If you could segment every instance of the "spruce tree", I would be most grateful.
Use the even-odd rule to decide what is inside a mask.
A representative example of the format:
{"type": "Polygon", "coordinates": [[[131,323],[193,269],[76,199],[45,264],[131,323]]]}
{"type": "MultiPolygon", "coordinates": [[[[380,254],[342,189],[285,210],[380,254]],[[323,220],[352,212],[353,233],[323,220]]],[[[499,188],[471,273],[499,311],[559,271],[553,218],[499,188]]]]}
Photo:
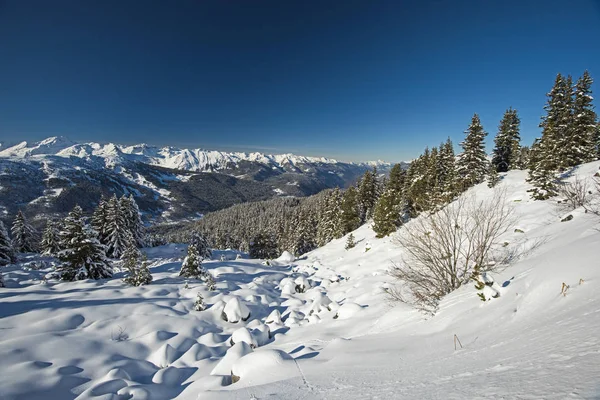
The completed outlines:
{"type": "Polygon", "coordinates": [[[360,215],[361,224],[372,217],[372,216],[377,198],[377,179],[374,171],[366,171],[363,176],[359,184],[358,191],[359,217],[360,215]]]}
{"type": "Polygon", "coordinates": [[[528,181],[535,187],[531,190],[533,199],[540,200],[544,200],[557,195],[557,181],[555,173],[556,163],[556,159],[550,155],[547,146],[553,146],[549,141],[545,141],[543,139],[536,139],[533,144],[529,153],[529,176],[528,181]]]}
{"type": "Polygon", "coordinates": [[[137,247],[144,247],[145,243],[145,231],[138,205],[132,195],[128,196],[130,197],[122,196],[118,203],[127,229],[132,235],[136,243],[137,247]]]}
{"type": "Polygon", "coordinates": [[[360,219],[357,195],[358,197],[357,189],[353,186],[350,186],[343,194],[340,206],[340,215],[343,235],[356,229],[360,226],[360,219]]]}
{"type": "Polygon", "coordinates": [[[63,263],[56,268],[63,280],[69,281],[87,279],[97,279],[108,278],[112,276],[112,270],[106,259],[104,246],[97,240],[97,232],[90,226],[85,223],[81,207],[77,206],[68,214],[64,221],[63,228],[60,234],[60,250],[56,257],[63,263]]]}
{"type": "Polygon", "coordinates": [[[573,120],[571,144],[570,165],[577,165],[595,160],[597,156],[595,143],[597,130],[597,116],[594,110],[592,93],[591,88],[593,81],[588,71],[585,71],[582,77],[579,78],[576,84],[575,89],[573,109],[573,120]]]}
{"type": "Polygon", "coordinates": [[[106,234],[106,251],[108,256],[114,258],[119,258],[122,254],[126,245],[126,236],[129,231],[121,205],[115,194],[107,203],[106,210],[106,226],[105,230],[106,234]]]}
{"type": "Polygon", "coordinates": [[[272,234],[264,231],[263,231],[256,234],[252,240],[249,245],[249,254],[250,258],[257,259],[272,259],[278,257],[277,247],[276,243],[272,234]]]}
{"type": "Polygon", "coordinates": [[[56,255],[60,251],[59,240],[59,231],[56,222],[52,220],[48,219],[46,225],[46,227],[43,233],[42,238],[40,245],[42,254],[47,255],[56,255]]]}
{"type": "Polygon", "coordinates": [[[466,133],[466,138],[461,144],[463,152],[459,157],[457,164],[457,170],[460,178],[460,186],[463,191],[475,185],[480,183],[484,180],[488,170],[488,163],[486,155],[484,139],[487,134],[482,127],[478,114],[474,114],[472,121],[466,133]]]}
{"type": "Polygon", "coordinates": [[[376,206],[373,218],[373,230],[378,238],[381,238],[395,232],[399,224],[400,217],[398,208],[395,203],[397,195],[394,189],[388,188],[379,199],[376,206]]]}
{"type": "Polygon", "coordinates": [[[205,238],[198,230],[192,232],[192,235],[190,240],[190,244],[195,246],[198,252],[199,256],[203,259],[209,259],[213,256],[208,242],[205,238]]]}
{"type": "Polygon", "coordinates": [[[201,258],[195,246],[190,244],[188,247],[187,255],[183,261],[179,276],[189,278],[199,279],[203,276],[204,270],[201,265],[201,258]]]}
{"type": "Polygon", "coordinates": [[[487,179],[489,189],[490,188],[492,188],[496,186],[500,181],[500,177],[498,173],[497,168],[494,164],[490,164],[487,179]]]}
{"type": "Polygon", "coordinates": [[[28,223],[23,213],[19,210],[12,226],[11,232],[12,234],[13,248],[16,252],[23,253],[34,252],[36,251],[35,238],[35,230],[28,223]]]}
{"type": "Polygon", "coordinates": [[[341,208],[342,196],[339,188],[337,188],[328,193],[323,204],[323,208],[321,210],[317,228],[317,246],[323,246],[334,239],[341,238],[343,235],[343,229],[341,215],[341,208]]]}
{"type": "Polygon", "coordinates": [[[91,220],[91,224],[94,229],[98,232],[98,238],[101,243],[107,245],[107,232],[108,222],[107,218],[108,210],[108,202],[106,198],[102,196],[97,207],[95,209],[92,215],[91,220]]]}
{"type": "Polygon", "coordinates": [[[147,265],[147,261],[138,248],[136,240],[131,233],[128,233],[126,241],[127,244],[121,258],[123,262],[122,267],[127,270],[127,276],[122,280],[126,283],[133,286],[138,286],[150,284],[152,281],[152,276],[147,265]],[[143,259],[142,263],[139,261],[143,259]]]}
{"type": "Polygon", "coordinates": [[[517,168],[520,150],[520,121],[516,110],[509,108],[505,113],[500,123],[497,134],[495,138],[495,146],[493,152],[492,164],[497,172],[506,172],[509,170],[517,168]]]}
{"type": "Polygon", "coordinates": [[[438,160],[438,173],[437,171],[441,204],[445,204],[453,200],[456,195],[457,176],[456,167],[456,160],[453,143],[449,137],[446,142],[440,145],[438,160]]]}
{"type": "Polygon", "coordinates": [[[355,247],[356,245],[355,237],[354,236],[352,233],[350,233],[347,238],[346,244],[345,245],[345,249],[348,250],[355,247]]]}
{"type": "Polygon", "coordinates": [[[0,221],[0,266],[2,266],[13,263],[16,261],[15,253],[10,239],[7,231],[2,221],[0,221]]]}

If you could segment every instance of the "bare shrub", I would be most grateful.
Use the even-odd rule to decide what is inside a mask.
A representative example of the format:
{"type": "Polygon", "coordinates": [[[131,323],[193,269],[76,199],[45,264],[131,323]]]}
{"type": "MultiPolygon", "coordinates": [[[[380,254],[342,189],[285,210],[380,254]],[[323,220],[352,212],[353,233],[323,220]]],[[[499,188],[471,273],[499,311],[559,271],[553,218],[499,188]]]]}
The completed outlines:
{"type": "Polygon", "coordinates": [[[394,265],[390,271],[391,276],[404,283],[408,293],[401,288],[389,289],[389,293],[394,299],[410,303],[425,312],[434,313],[441,298],[470,280],[476,267],[481,272],[490,270],[496,264],[492,259],[492,250],[499,244],[499,237],[508,231],[509,227],[514,223],[513,210],[506,200],[506,192],[502,190],[495,190],[494,195],[487,200],[478,200],[472,195],[462,196],[432,215],[423,215],[405,225],[396,238],[397,244],[402,247],[404,255],[400,263],[394,265]]]}
{"type": "Polygon", "coordinates": [[[111,340],[119,342],[128,340],[130,338],[129,337],[124,328],[120,326],[118,326],[118,330],[115,332],[111,332],[111,340]]]}
{"type": "Polygon", "coordinates": [[[558,188],[558,194],[561,198],[559,205],[569,210],[573,210],[582,207],[589,206],[593,199],[594,193],[590,180],[585,178],[575,177],[575,180],[561,182],[558,188]]]}

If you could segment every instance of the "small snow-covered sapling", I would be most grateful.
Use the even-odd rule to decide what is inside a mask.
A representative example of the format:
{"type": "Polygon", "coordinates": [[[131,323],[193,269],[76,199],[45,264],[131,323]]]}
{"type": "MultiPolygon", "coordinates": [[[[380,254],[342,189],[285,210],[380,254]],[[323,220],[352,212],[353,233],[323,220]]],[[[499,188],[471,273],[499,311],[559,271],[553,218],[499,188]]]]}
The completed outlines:
{"type": "Polygon", "coordinates": [[[199,293],[198,292],[194,305],[194,310],[197,311],[204,311],[206,308],[206,304],[205,306],[204,300],[201,294],[199,293]]]}

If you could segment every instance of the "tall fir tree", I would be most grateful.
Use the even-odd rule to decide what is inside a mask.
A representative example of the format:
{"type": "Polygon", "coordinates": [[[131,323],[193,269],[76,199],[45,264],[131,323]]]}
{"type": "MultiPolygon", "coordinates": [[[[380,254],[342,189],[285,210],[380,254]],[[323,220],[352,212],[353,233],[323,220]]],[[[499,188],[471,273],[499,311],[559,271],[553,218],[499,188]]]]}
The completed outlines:
{"type": "Polygon", "coordinates": [[[588,71],[586,71],[578,80],[575,86],[573,109],[573,120],[570,157],[569,156],[570,165],[576,165],[592,161],[597,159],[596,139],[597,127],[597,116],[594,110],[592,92],[591,88],[593,81],[588,71]]]}
{"type": "Polygon", "coordinates": [[[471,187],[484,181],[488,170],[488,162],[485,150],[485,137],[487,134],[482,127],[480,119],[478,115],[474,114],[472,121],[466,133],[466,138],[461,144],[463,151],[458,160],[457,165],[457,171],[459,175],[460,182],[460,186],[463,191],[471,187]]]}
{"type": "Polygon", "coordinates": [[[132,194],[131,196],[122,196],[119,201],[119,206],[127,229],[132,235],[136,243],[137,247],[144,247],[145,243],[145,231],[139,208],[132,194]]]}
{"type": "Polygon", "coordinates": [[[126,236],[129,231],[121,205],[116,195],[113,195],[108,202],[106,208],[106,226],[105,230],[106,234],[106,252],[109,257],[115,258],[119,258],[125,249],[126,243],[126,236]]]}
{"type": "Polygon", "coordinates": [[[556,160],[550,153],[547,147],[552,146],[552,142],[537,138],[534,142],[529,153],[529,176],[528,180],[534,187],[530,191],[534,200],[544,200],[557,195],[557,181],[555,173],[556,164],[556,160]]]}
{"type": "Polygon", "coordinates": [[[361,224],[372,217],[373,212],[377,198],[378,187],[377,178],[375,171],[366,171],[360,181],[358,188],[358,197],[359,213],[361,224]]]}
{"type": "Polygon", "coordinates": [[[92,227],[85,223],[81,207],[76,206],[68,215],[65,219],[60,236],[60,247],[61,249],[57,255],[62,264],[57,267],[57,271],[63,280],[69,281],[87,279],[97,279],[108,278],[112,276],[112,270],[106,258],[104,246],[98,240],[97,233],[92,227]]]}
{"type": "Polygon", "coordinates": [[[378,238],[381,238],[395,232],[400,222],[400,218],[399,207],[395,203],[398,196],[394,188],[388,188],[378,200],[375,209],[373,219],[373,230],[378,238]]]}
{"type": "Polygon", "coordinates": [[[317,228],[317,245],[322,246],[333,240],[343,236],[343,229],[341,215],[342,194],[338,187],[328,193],[323,204],[317,228]]]}
{"type": "Polygon", "coordinates": [[[27,221],[21,210],[19,210],[16,216],[11,229],[13,245],[13,249],[17,252],[22,253],[34,252],[37,250],[36,241],[36,233],[34,229],[27,221]]]}
{"type": "Polygon", "coordinates": [[[195,230],[192,234],[190,241],[190,245],[195,246],[198,252],[199,256],[203,259],[209,259],[213,256],[209,244],[207,240],[199,231],[195,230]]]}
{"type": "Polygon", "coordinates": [[[342,233],[345,234],[354,230],[360,226],[360,219],[358,201],[358,194],[356,189],[354,186],[350,186],[343,194],[340,206],[340,215],[342,227],[342,233]]]}
{"type": "Polygon", "coordinates": [[[449,137],[446,142],[440,145],[438,161],[438,173],[437,171],[439,186],[440,196],[442,204],[450,202],[456,195],[457,176],[456,167],[456,160],[453,143],[449,137]]]}
{"type": "Polygon", "coordinates": [[[126,237],[126,246],[121,258],[123,262],[122,267],[127,270],[127,276],[122,280],[126,283],[133,286],[138,286],[150,284],[152,281],[152,276],[147,265],[147,261],[144,255],[140,251],[137,246],[137,241],[131,233],[128,233],[126,237]]]}
{"type": "Polygon", "coordinates": [[[500,123],[497,134],[494,140],[495,144],[493,152],[492,164],[497,172],[506,172],[509,170],[517,168],[520,150],[520,120],[516,110],[509,108],[505,113],[500,123]]]}
{"type": "Polygon", "coordinates": [[[0,266],[8,265],[16,261],[15,253],[12,244],[5,226],[1,220],[0,222],[0,266]]]}
{"type": "Polygon", "coordinates": [[[103,244],[107,244],[107,233],[108,221],[107,219],[108,201],[103,195],[99,201],[97,208],[95,208],[91,218],[91,224],[94,229],[98,232],[98,237],[99,241],[103,244]]]}
{"type": "Polygon", "coordinates": [[[265,231],[261,231],[256,234],[253,239],[249,245],[249,256],[254,259],[275,259],[278,255],[277,244],[275,240],[274,235],[270,233],[265,231]]]}
{"type": "Polygon", "coordinates": [[[47,255],[56,255],[60,251],[59,238],[59,230],[55,221],[48,219],[46,223],[46,227],[43,233],[41,242],[40,243],[42,254],[47,255]]]}

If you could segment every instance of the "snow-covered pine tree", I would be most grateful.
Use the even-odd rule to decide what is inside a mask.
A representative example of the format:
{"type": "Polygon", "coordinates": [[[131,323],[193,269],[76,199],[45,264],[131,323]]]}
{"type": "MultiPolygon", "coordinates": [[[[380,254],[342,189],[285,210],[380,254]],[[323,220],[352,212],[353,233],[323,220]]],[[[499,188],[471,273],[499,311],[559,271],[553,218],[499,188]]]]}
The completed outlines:
{"type": "Polygon", "coordinates": [[[358,189],[358,195],[359,215],[361,220],[361,224],[372,217],[372,216],[377,198],[377,178],[373,171],[366,171],[360,181],[358,189]]]}
{"type": "Polygon", "coordinates": [[[293,234],[293,251],[295,256],[299,256],[316,248],[316,226],[317,224],[313,213],[307,210],[299,210],[295,225],[295,230],[293,234]]]}
{"type": "Polygon", "coordinates": [[[500,181],[500,177],[497,168],[498,167],[491,163],[490,164],[487,179],[488,187],[491,188],[495,187],[500,181]]]}
{"type": "Polygon", "coordinates": [[[127,276],[122,280],[126,283],[133,286],[138,286],[150,284],[152,281],[152,276],[147,266],[147,261],[138,248],[137,243],[132,234],[128,232],[126,240],[127,244],[121,258],[123,262],[122,267],[127,270],[127,276]],[[140,266],[140,259],[144,259],[143,260],[140,266]]]}
{"type": "Polygon", "coordinates": [[[2,221],[0,221],[0,266],[8,265],[16,261],[15,253],[10,239],[7,231],[2,221]]]}
{"type": "Polygon", "coordinates": [[[105,230],[106,234],[106,255],[113,258],[119,258],[125,249],[126,243],[126,236],[129,230],[118,199],[116,195],[113,195],[108,202],[106,208],[106,226],[105,230]]]}
{"type": "Polygon", "coordinates": [[[373,220],[373,230],[378,238],[384,237],[396,231],[400,220],[399,210],[395,203],[397,197],[398,197],[394,189],[388,188],[378,200],[375,209],[373,220]]]}
{"type": "Polygon", "coordinates": [[[466,138],[461,144],[463,151],[460,155],[457,164],[457,170],[460,181],[460,186],[463,191],[479,183],[483,182],[488,170],[488,161],[486,156],[484,139],[487,134],[482,127],[480,119],[478,115],[474,114],[472,121],[466,133],[466,138]]]}
{"type": "Polygon", "coordinates": [[[203,280],[206,286],[207,290],[212,291],[216,290],[216,283],[212,275],[209,271],[205,270],[204,271],[203,276],[203,280]]]}
{"type": "Polygon", "coordinates": [[[506,172],[512,169],[516,169],[520,150],[520,120],[516,110],[509,108],[505,113],[500,123],[497,134],[494,140],[495,144],[493,152],[492,164],[497,172],[506,172]]]}
{"type": "Polygon", "coordinates": [[[98,232],[98,238],[101,243],[107,245],[107,228],[108,224],[107,217],[108,201],[103,195],[99,201],[97,208],[95,208],[91,218],[91,224],[94,229],[98,232]]]}
{"type": "Polygon", "coordinates": [[[593,81],[587,69],[583,75],[579,78],[575,86],[573,110],[572,136],[571,140],[572,144],[569,160],[571,166],[592,161],[597,158],[595,145],[597,124],[597,116],[594,110],[593,100],[591,88],[593,81]]]}
{"type": "Polygon", "coordinates": [[[355,247],[356,245],[355,237],[354,237],[353,233],[350,233],[347,238],[345,246],[345,249],[348,250],[355,247]]]}
{"type": "Polygon", "coordinates": [[[534,142],[530,151],[529,162],[529,176],[528,181],[535,187],[529,191],[532,192],[532,198],[539,200],[549,199],[557,194],[557,181],[555,173],[556,159],[547,153],[549,152],[545,146],[551,146],[551,143],[538,138],[534,142]]]}
{"type": "Polygon", "coordinates": [[[195,246],[198,252],[199,256],[203,259],[210,259],[212,256],[212,254],[209,243],[206,239],[199,231],[196,230],[192,232],[190,241],[190,245],[195,246]]]}
{"type": "Polygon", "coordinates": [[[357,189],[353,186],[351,186],[343,192],[340,208],[340,215],[343,235],[356,229],[360,226],[360,219],[357,195],[358,197],[357,189]]]}
{"type": "Polygon", "coordinates": [[[195,246],[189,244],[187,252],[187,255],[183,261],[179,276],[187,278],[199,279],[203,276],[204,270],[201,265],[201,259],[195,246]]]}
{"type": "Polygon", "coordinates": [[[0,271],[0,288],[6,287],[5,286],[5,285],[3,277],[1,270],[0,271]]]}
{"type": "Polygon", "coordinates": [[[324,207],[321,211],[317,229],[317,245],[322,246],[334,239],[339,238],[343,236],[343,229],[341,217],[341,210],[342,194],[338,187],[329,192],[325,200],[324,207]]]}
{"type": "Polygon", "coordinates": [[[37,250],[36,241],[36,233],[34,229],[27,221],[21,210],[19,210],[16,216],[11,229],[13,245],[13,249],[17,252],[21,253],[34,252],[37,250]]]}
{"type": "Polygon", "coordinates": [[[194,305],[194,310],[197,311],[204,311],[206,308],[203,297],[202,297],[201,293],[197,293],[197,296],[194,305]]]}
{"type": "Polygon", "coordinates": [[[119,206],[125,222],[127,229],[132,235],[136,243],[137,247],[145,247],[145,231],[139,208],[132,194],[129,196],[122,196],[119,200],[119,206]]]}
{"type": "Polygon", "coordinates": [[[542,117],[540,125],[543,131],[539,146],[535,149],[536,153],[535,157],[545,165],[548,171],[564,170],[568,163],[567,155],[570,151],[569,134],[569,126],[572,118],[571,111],[571,77],[565,78],[559,73],[557,76],[553,87],[547,95],[547,102],[544,108],[547,114],[542,117]]]}
{"type": "Polygon", "coordinates": [[[448,137],[447,141],[441,144],[440,147],[438,159],[438,173],[437,171],[441,204],[445,204],[453,200],[456,195],[457,174],[456,171],[454,147],[450,138],[448,137]]]}
{"type": "Polygon", "coordinates": [[[60,250],[56,257],[63,262],[56,270],[61,275],[61,279],[68,281],[87,279],[97,279],[108,278],[112,276],[112,270],[106,259],[104,246],[97,240],[97,233],[92,227],[85,223],[81,207],[75,206],[65,219],[60,236],[60,250]]]}
{"type": "Polygon", "coordinates": [[[250,258],[257,259],[272,259],[278,257],[277,246],[272,233],[267,232],[263,231],[257,233],[252,240],[249,245],[249,254],[250,258]]]}
{"type": "Polygon", "coordinates": [[[43,233],[42,238],[40,245],[42,254],[47,255],[56,255],[60,251],[59,240],[59,230],[55,221],[48,219],[46,223],[46,227],[43,233]]]}

